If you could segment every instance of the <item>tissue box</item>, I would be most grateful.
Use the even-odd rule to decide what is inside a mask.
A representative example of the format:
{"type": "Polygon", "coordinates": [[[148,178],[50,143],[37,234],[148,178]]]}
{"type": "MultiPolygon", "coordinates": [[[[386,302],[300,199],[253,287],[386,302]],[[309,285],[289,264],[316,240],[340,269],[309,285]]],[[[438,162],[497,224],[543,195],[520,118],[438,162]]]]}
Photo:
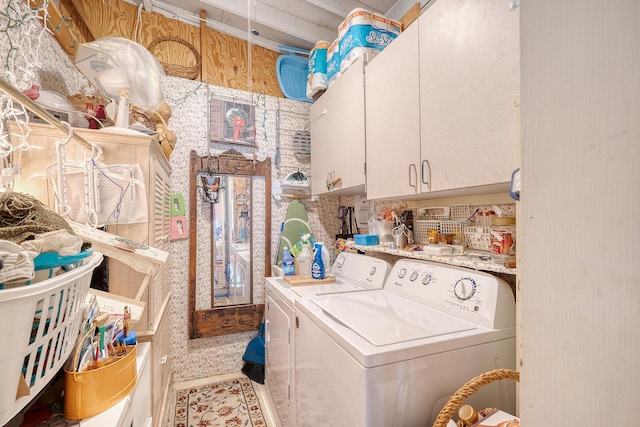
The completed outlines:
{"type": "Polygon", "coordinates": [[[377,245],[379,241],[378,235],[374,234],[355,234],[354,237],[355,244],[368,246],[371,245],[377,245]]]}

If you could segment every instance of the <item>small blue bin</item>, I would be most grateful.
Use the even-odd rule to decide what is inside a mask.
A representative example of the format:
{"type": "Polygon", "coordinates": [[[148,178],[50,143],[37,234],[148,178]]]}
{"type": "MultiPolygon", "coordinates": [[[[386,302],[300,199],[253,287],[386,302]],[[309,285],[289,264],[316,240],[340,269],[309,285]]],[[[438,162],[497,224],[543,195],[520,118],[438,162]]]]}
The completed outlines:
{"type": "Polygon", "coordinates": [[[379,239],[378,235],[372,234],[355,234],[354,236],[354,240],[356,244],[361,245],[370,246],[374,245],[378,245],[379,241],[379,239]]]}

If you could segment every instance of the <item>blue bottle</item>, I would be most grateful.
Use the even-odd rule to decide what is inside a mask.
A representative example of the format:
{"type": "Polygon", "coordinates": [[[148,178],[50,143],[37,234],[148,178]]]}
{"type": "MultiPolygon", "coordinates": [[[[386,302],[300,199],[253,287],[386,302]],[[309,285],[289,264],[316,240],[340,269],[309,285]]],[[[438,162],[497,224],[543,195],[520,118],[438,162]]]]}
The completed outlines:
{"type": "Polygon", "coordinates": [[[323,260],[322,247],[322,243],[315,243],[314,252],[314,259],[312,265],[312,279],[324,279],[325,275],[325,265],[323,260]]]}
{"type": "Polygon", "coordinates": [[[282,268],[285,276],[291,276],[295,275],[295,264],[294,259],[290,252],[288,247],[284,247],[282,254],[282,268]]]}

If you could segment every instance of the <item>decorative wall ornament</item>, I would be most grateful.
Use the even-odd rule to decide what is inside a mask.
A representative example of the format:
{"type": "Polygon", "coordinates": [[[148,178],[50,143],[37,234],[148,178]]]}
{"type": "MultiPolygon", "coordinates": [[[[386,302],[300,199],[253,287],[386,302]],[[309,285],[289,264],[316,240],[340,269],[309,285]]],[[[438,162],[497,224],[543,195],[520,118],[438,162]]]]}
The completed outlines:
{"type": "Polygon", "coordinates": [[[248,101],[242,101],[235,98],[227,99],[215,97],[211,97],[209,101],[209,110],[210,114],[209,121],[210,141],[215,142],[233,144],[237,144],[256,147],[255,106],[248,101]]]}

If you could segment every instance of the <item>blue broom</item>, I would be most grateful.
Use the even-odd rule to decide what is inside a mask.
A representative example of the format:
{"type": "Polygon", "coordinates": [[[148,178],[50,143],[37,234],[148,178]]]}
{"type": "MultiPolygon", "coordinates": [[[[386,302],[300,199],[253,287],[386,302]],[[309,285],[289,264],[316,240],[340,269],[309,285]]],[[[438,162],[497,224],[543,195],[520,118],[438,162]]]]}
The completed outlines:
{"type": "Polygon", "coordinates": [[[264,328],[264,322],[261,322],[259,329],[259,334],[249,342],[242,359],[245,362],[242,368],[242,372],[250,379],[261,384],[264,384],[265,374],[265,351],[264,328]]]}

